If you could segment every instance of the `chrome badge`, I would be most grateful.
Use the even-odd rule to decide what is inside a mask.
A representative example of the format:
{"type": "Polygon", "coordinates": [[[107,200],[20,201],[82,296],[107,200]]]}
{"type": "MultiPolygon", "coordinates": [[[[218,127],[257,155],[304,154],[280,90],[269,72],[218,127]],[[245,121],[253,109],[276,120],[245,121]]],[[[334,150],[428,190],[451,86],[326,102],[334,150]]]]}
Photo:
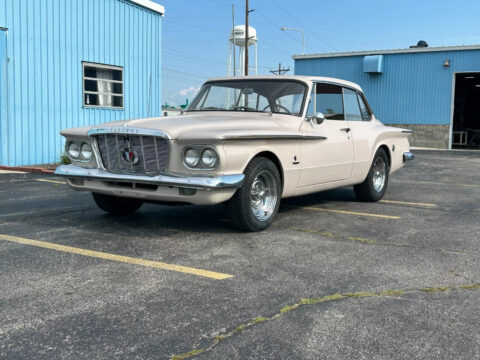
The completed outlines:
{"type": "Polygon", "coordinates": [[[126,147],[124,147],[121,151],[121,156],[124,162],[130,165],[134,165],[138,163],[139,158],[138,155],[135,150],[131,147],[129,138],[126,138],[125,143],[126,143],[126,147]]]}

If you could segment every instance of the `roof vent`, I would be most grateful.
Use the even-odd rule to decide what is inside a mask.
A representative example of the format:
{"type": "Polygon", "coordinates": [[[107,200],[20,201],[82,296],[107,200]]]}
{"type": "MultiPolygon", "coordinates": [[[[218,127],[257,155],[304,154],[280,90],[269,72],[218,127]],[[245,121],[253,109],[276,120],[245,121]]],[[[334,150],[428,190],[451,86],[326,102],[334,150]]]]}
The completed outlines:
{"type": "Polygon", "coordinates": [[[423,40],[419,40],[421,41],[418,41],[417,45],[410,46],[410,48],[427,48],[429,46],[427,42],[423,40]]]}

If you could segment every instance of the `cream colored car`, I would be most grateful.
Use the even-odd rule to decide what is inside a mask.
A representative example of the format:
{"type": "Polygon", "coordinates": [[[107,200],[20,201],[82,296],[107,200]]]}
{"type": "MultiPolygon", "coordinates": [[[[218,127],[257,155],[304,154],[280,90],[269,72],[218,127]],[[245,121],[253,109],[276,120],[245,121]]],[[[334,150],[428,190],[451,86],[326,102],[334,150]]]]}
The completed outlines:
{"type": "Polygon", "coordinates": [[[379,201],[385,193],[390,175],[413,157],[409,149],[408,136],[412,131],[385,126],[375,118],[359,86],[353,83],[331,78],[296,76],[250,76],[215,79],[206,82],[185,112],[181,116],[120,121],[97,126],[65,130],[61,133],[66,139],[66,151],[73,164],[57,167],[56,175],[64,177],[73,189],[90,191],[99,207],[106,212],[125,214],[134,212],[145,202],[163,203],[214,204],[226,202],[232,222],[238,228],[249,231],[264,230],[271,224],[278,210],[281,199],[341,187],[353,185],[357,197],[363,201],[379,201]]]}

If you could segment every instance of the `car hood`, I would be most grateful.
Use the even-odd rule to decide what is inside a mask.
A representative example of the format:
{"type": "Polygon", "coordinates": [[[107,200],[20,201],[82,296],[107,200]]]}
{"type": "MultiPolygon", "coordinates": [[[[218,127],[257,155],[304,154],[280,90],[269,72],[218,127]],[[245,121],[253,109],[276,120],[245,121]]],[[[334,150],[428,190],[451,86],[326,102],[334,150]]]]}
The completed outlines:
{"type": "Polygon", "coordinates": [[[278,115],[266,113],[249,113],[219,114],[215,112],[207,112],[203,113],[193,113],[177,116],[118,121],[87,128],[71,129],[61,133],[65,135],[80,135],[78,131],[87,131],[93,129],[107,129],[111,127],[138,128],[143,129],[156,130],[164,132],[172,139],[184,140],[203,139],[222,139],[233,136],[270,135],[274,134],[285,135],[296,133],[295,128],[296,121],[292,121],[292,127],[288,128],[281,125],[279,119],[283,115],[278,115]]]}

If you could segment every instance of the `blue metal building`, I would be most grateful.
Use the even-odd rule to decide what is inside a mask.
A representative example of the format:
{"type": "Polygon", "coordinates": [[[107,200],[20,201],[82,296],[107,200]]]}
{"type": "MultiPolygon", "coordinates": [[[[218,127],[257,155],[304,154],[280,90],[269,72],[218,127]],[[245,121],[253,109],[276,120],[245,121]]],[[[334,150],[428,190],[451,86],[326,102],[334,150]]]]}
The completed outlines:
{"type": "Polygon", "coordinates": [[[0,165],[25,165],[57,162],[64,150],[59,130],[66,128],[92,125],[116,120],[161,115],[161,20],[164,10],[162,6],[147,0],[0,0],[0,165]]]}
{"type": "Polygon", "coordinates": [[[376,115],[383,123],[401,126],[415,131],[412,140],[413,145],[438,148],[463,147],[480,147],[480,46],[457,46],[453,47],[413,47],[408,49],[303,55],[294,56],[295,62],[295,74],[335,77],[356,82],[362,87],[376,115]]]}

